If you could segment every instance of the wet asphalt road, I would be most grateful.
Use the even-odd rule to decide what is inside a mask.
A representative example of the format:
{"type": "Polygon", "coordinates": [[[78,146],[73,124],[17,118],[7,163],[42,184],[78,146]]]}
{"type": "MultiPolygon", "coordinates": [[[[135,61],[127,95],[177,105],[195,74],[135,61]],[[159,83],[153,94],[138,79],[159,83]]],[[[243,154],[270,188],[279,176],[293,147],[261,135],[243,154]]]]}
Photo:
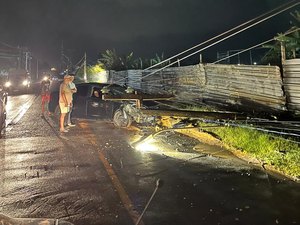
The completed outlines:
{"type": "MultiPolygon", "coordinates": [[[[162,133],[152,140],[150,152],[142,152],[129,146],[133,139],[139,132],[132,130],[116,129],[109,121],[77,119],[75,127],[70,129],[69,133],[62,135],[58,133],[57,117],[40,117],[40,98],[28,95],[10,97],[9,102],[12,107],[9,111],[8,125],[4,136],[0,141],[0,213],[15,217],[38,217],[57,218],[69,221],[77,225],[100,224],[106,225],[115,224],[134,225],[154,190],[157,179],[163,180],[163,184],[158,190],[144,216],[141,224],[154,224],[161,225],[176,224],[180,225],[243,224],[249,225],[260,224],[300,224],[300,185],[274,177],[238,159],[221,154],[198,153],[193,150],[195,146],[199,149],[206,149],[206,152],[220,152],[224,153],[224,149],[204,145],[195,140],[173,132],[162,133]]],[[[141,146],[142,151],[147,147],[141,146]]]]}

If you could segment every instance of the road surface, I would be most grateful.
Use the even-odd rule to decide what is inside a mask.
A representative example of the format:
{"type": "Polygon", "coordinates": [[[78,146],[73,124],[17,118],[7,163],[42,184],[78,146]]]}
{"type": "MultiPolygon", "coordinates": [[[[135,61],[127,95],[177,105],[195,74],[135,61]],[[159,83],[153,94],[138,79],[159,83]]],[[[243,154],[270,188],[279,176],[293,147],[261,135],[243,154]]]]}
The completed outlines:
{"type": "Polygon", "coordinates": [[[174,132],[164,132],[139,148],[134,144],[141,131],[132,128],[126,129],[116,129],[110,121],[76,119],[76,127],[70,129],[68,133],[60,135],[57,118],[52,116],[40,117],[40,98],[30,95],[9,97],[8,118],[6,132],[0,143],[0,213],[16,218],[55,218],[68,221],[78,225],[111,225],[116,224],[129,225],[136,224],[155,189],[157,180],[161,179],[162,185],[158,189],[143,217],[140,224],[172,225],[202,225],[223,224],[227,225],[238,224],[248,225],[261,224],[300,224],[300,186],[294,182],[274,177],[251,165],[227,154],[224,149],[203,144],[198,141],[174,132]],[[214,152],[219,154],[205,154],[193,151],[202,147],[207,152],[214,152]]]}

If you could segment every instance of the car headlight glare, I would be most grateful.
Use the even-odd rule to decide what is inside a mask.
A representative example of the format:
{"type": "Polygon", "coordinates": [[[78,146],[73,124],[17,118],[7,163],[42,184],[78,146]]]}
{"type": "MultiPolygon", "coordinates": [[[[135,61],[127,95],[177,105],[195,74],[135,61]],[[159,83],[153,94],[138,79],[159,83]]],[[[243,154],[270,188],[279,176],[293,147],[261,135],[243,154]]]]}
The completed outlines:
{"type": "Polygon", "coordinates": [[[21,83],[25,86],[29,84],[29,81],[27,80],[25,80],[21,83]]]}
{"type": "Polygon", "coordinates": [[[5,88],[6,86],[7,88],[11,86],[11,82],[7,81],[5,84],[5,88]]]}

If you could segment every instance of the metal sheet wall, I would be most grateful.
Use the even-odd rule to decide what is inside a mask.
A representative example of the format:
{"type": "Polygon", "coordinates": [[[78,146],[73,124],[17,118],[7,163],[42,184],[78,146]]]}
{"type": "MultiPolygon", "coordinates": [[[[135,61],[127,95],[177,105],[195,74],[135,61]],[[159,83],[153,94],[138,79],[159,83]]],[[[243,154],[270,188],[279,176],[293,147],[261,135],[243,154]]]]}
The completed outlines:
{"type": "Polygon", "coordinates": [[[282,111],[286,110],[285,103],[285,97],[282,88],[282,80],[279,67],[273,66],[263,66],[257,65],[253,66],[241,65],[225,65],[207,64],[205,67],[206,85],[203,100],[212,104],[216,104],[224,106],[232,106],[238,109],[240,108],[258,112],[261,111],[282,111]]]}
{"type": "Polygon", "coordinates": [[[109,73],[109,82],[118,84],[122,86],[126,85],[138,90],[142,89],[141,88],[141,84],[142,70],[135,70],[119,71],[115,71],[111,70],[109,73]]]}
{"type": "Polygon", "coordinates": [[[283,74],[284,88],[287,98],[287,104],[288,110],[295,114],[300,114],[300,59],[292,59],[290,60],[286,60],[283,67],[283,74]]]}
{"type": "MultiPolygon", "coordinates": [[[[142,90],[155,94],[159,93],[166,94],[176,94],[177,98],[184,99],[198,99],[202,98],[203,94],[203,88],[205,84],[205,80],[203,64],[199,65],[180,67],[176,67],[168,68],[155,74],[148,77],[142,79],[142,90]]],[[[143,77],[148,76],[146,75],[153,72],[152,69],[151,71],[143,72],[143,77]]]]}
{"type": "Polygon", "coordinates": [[[129,86],[135,89],[136,90],[140,90],[141,88],[141,82],[142,74],[142,70],[128,70],[127,72],[128,82],[128,86],[129,86]]]}
{"type": "Polygon", "coordinates": [[[127,71],[116,71],[110,70],[109,73],[109,83],[115,83],[120,85],[123,86],[126,84],[127,84],[127,71]]]}
{"type": "Polygon", "coordinates": [[[209,104],[218,105],[224,107],[233,107],[237,109],[252,111],[285,111],[286,100],[282,89],[283,85],[279,67],[273,66],[263,66],[257,65],[253,66],[239,65],[231,65],[201,64],[199,65],[169,68],[147,77],[148,74],[153,72],[153,70],[147,71],[135,70],[114,72],[111,81],[115,83],[118,79],[127,77],[124,81],[132,87],[136,89],[140,89],[144,92],[154,94],[175,94],[178,99],[189,101],[205,102],[209,104]]]}

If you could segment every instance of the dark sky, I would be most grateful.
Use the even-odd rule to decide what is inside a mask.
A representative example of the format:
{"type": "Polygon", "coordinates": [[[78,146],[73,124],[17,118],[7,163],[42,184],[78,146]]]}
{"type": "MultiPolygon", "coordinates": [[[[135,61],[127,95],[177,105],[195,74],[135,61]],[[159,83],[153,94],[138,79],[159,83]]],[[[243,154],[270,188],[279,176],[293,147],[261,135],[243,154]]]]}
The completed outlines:
{"type": "MultiPolygon", "coordinates": [[[[36,57],[54,64],[59,61],[60,47],[63,39],[67,53],[75,62],[86,51],[90,60],[95,60],[98,54],[106,49],[114,48],[120,53],[134,52],[135,56],[149,57],[162,52],[167,56],[174,54],[212,37],[274,8],[291,0],[0,0],[0,41],[13,45],[28,46],[36,57]]],[[[249,47],[249,44],[255,44],[272,37],[279,32],[283,32],[289,28],[289,17],[287,13],[271,20],[218,47],[210,51],[216,51],[223,49],[249,47]]]]}

